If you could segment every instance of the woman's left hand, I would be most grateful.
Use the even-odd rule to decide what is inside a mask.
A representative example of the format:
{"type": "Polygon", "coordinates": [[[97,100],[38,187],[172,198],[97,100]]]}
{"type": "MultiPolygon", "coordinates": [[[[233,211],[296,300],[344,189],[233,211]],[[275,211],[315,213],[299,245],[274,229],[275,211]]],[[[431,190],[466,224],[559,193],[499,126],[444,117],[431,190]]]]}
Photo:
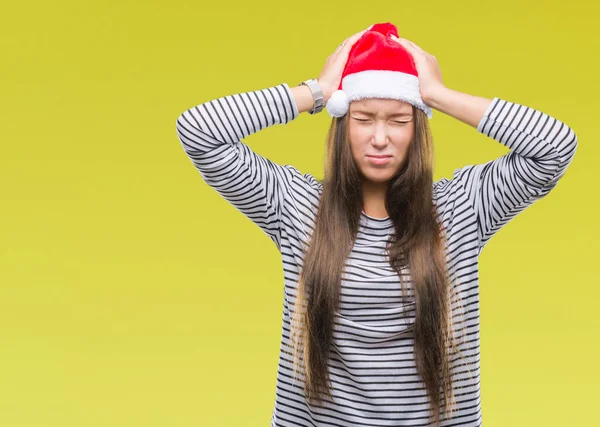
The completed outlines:
{"type": "Polygon", "coordinates": [[[392,39],[400,44],[410,53],[414,60],[418,75],[420,93],[423,100],[426,104],[430,101],[434,99],[436,93],[446,88],[442,81],[442,75],[436,57],[426,52],[414,43],[406,39],[397,37],[390,35],[392,39]]]}

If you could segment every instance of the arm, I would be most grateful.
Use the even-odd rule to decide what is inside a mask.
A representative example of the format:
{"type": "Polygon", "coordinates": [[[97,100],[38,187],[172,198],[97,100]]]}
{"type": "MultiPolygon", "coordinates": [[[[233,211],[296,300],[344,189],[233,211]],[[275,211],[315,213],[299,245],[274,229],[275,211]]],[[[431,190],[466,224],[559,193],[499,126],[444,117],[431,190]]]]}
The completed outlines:
{"type": "MultiPolygon", "coordinates": [[[[279,249],[281,242],[282,213],[284,206],[285,195],[290,189],[294,177],[303,177],[292,165],[279,165],[251,150],[241,139],[275,124],[285,124],[296,118],[300,112],[310,110],[312,106],[312,96],[307,86],[291,88],[284,83],[278,85],[260,90],[230,95],[202,103],[183,112],[176,120],[176,131],[183,149],[206,183],[212,187],[231,204],[262,229],[276,244],[279,249]]],[[[302,180],[295,180],[295,186],[302,180]]]]}
{"type": "Polygon", "coordinates": [[[477,127],[486,111],[493,100],[456,91],[445,87],[435,92],[433,96],[423,100],[426,104],[469,125],[473,127],[477,127]]]}
{"type": "Polygon", "coordinates": [[[441,71],[436,58],[409,40],[391,36],[411,53],[418,71],[420,91],[425,103],[472,126],[476,126],[478,131],[496,140],[510,149],[507,154],[484,164],[470,165],[454,170],[454,180],[463,187],[467,203],[471,205],[477,222],[479,253],[491,236],[520,212],[547,194],[555,187],[574,157],[577,146],[577,137],[569,126],[546,114],[528,107],[496,98],[492,100],[462,93],[447,88],[442,81],[441,71]]]}
{"type": "Polygon", "coordinates": [[[490,100],[446,89],[440,92],[436,98],[428,101],[435,108],[477,128],[479,132],[496,140],[510,149],[508,153],[484,164],[468,165],[454,171],[454,177],[461,185],[476,216],[480,251],[494,234],[520,212],[549,193],[556,185],[573,159],[577,148],[577,137],[573,130],[564,123],[538,110],[497,98],[490,100]]]}
{"type": "MultiPolygon", "coordinates": [[[[314,102],[311,91],[307,85],[301,85],[290,88],[290,90],[297,106],[299,113],[306,112],[310,111],[314,104],[314,102]]],[[[330,96],[329,93],[324,90],[323,94],[324,98],[324,102],[326,103],[330,96]]]]}

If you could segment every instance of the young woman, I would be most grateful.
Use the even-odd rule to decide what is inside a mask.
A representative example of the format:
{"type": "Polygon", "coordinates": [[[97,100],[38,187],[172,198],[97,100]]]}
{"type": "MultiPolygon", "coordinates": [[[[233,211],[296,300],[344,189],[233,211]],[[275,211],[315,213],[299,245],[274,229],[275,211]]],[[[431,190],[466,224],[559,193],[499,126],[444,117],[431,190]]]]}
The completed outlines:
{"type": "Polygon", "coordinates": [[[574,157],[578,138],[569,126],[537,110],[499,98],[487,99],[455,91],[444,86],[436,58],[397,34],[395,26],[383,22],[349,37],[327,60],[316,84],[290,87],[285,83],[263,89],[226,96],[196,105],[179,116],[175,126],[183,148],[206,183],[263,230],[273,240],[282,254],[285,282],[282,334],[272,426],[481,426],[480,394],[478,257],[486,243],[502,226],[553,189],[574,157]],[[333,118],[326,142],[325,178],[320,181],[288,164],[281,166],[252,151],[241,139],[275,124],[287,124],[303,112],[316,113],[324,103],[333,118]],[[452,178],[433,182],[433,144],[428,122],[433,108],[455,118],[511,149],[508,153],[484,164],[468,165],[455,170],[452,178]]]}

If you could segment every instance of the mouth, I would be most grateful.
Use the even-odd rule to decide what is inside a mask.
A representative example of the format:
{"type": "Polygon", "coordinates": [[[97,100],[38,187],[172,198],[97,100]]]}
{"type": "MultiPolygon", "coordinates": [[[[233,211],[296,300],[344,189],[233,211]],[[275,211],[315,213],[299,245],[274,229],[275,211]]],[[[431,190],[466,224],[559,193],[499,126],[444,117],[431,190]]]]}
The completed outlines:
{"type": "Polygon", "coordinates": [[[392,156],[384,156],[372,155],[374,156],[367,155],[368,160],[372,163],[377,164],[384,164],[390,161],[391,157],[392,156]]]}

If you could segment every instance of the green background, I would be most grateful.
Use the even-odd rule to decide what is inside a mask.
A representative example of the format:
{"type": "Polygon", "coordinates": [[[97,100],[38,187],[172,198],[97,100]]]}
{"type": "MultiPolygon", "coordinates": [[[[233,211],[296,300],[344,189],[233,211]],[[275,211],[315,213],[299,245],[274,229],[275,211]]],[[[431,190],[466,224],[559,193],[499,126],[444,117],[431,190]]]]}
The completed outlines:
{"type": "MultiPolygon", "coordinates": [[[[377,22],[391,21],[405,37],[438,58],[446,87],[489,98],[496,96],[536,108],[569,124],[579,136],[579,149],[568,171],[551,194],[524,211],[489,242],[480,259],[482,400],[484,426],[590,426],[597,425],[600,343],[598,259],[598,167],[600,139],[598,124],[598,5],[588,1],[511,1],[497,2],[431,0],[426,2],[258,2],[76,1],[8,3],[1,16],[1,101],[0,342],[0,427],[268,426],[273,407],[281,325],[283,274],[278,248],[264,233],[205,184],[184,153],[176,136],[175,119],[187,108],[221,96],[317,77],[327,58],[344,38],[377,22]]],[[[244,140],[259,154],[322,178],[325,135],[331,119],[326,112],[315,116],[304,114],[285,126],[273,126],[244,140]]],[[[434,110],[435,178],[450,177],[456,167],[495,159],[508,149],[455,119],[434,110]]]]}

